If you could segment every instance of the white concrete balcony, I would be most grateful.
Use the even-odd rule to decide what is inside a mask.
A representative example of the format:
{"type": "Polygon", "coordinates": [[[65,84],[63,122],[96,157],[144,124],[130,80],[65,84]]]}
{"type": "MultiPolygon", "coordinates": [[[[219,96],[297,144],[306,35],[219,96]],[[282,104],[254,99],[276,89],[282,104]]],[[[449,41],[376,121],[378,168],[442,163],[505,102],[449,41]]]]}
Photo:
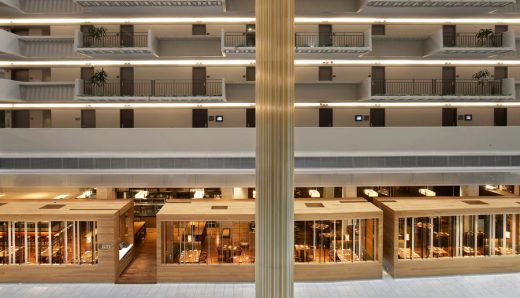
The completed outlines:
{"type": "Polygon", "coordinates": [[[379,101],[447,101],[491,101],[514,100],[516,96],[515,80],[511,78],[500,80],[488,80],[484,81],[470,80],[451,80],[433,79],[429,80],[419,79],[401,79],[373,80],[370,77],[363,82],[362,89],[364,93],[361,97],[362,100],[379,101]]]}
{"type": "Polygon", "coordinates": [[[0,54],[11,57],[11,56],[29,58],[74,58],[83,57],[74,51],[74,40],[73,36],[20,36],[4,30],[0,30],[0,40],[4,41],[0,45],[0,54]]]}
{"type": "MultiPolygon", "coordinates": [[[[297,57],[303,58],[308,57],[316,57],[317,54],[341,54],[343,58],[345,55],[360,56],[372,50],[372,40],[370,30],[363,32],[335,32],[331,34],[326,34],[299,32],[295,33],[295,44],[297,57]]],[[[253,57],[256,52],[255,43],[255,35],[245,32],[224,32],[222,29],[222,51],[224,55],[236,55],[253,57]]]]}
{"type": "Polygon", "coordinates": [[[426,52],[427,56],[450,56],[459,55],[488,56],[513,52],[516,50],[515,36],[513,31],[509,31],[499,34],[492,34],[488,37],[484,38],[479,38],[476,36],[477,32],[469,33],[458,33],[454,36],[443,34],[442,28],[430,36],[426,43],[426,52]]]}
{"type": "Polygon", "coordinates": [[[78,53],[92,57],[119,57],[123,56],[134,57],[157,57],[158,40],[155,37],[151,30],[141,33],[125,34],[121,35],[120,33],[108,33],[104,36],[97,38],[76,30],[74,38],[74,50],[78,53]]]}
{"type": "Polygon", "coordinates": [[[461,7],[465,8],[470,7],[489,7],[494,8],[503,7],[517,2],[514,0],[365,0],[365,5],[369,7],[393,7],[432,8],[438,8],[447,7],[445,8],[461,7]]]}
{"type": "Polygon", "coordinates": [[[199,6],[203,7],[208,6],[225,6],[225,0],[74,0],[74,2],[82,6],[87,7],[139,7],[160,6],[158,7],[179,6],[181,7],[186,6],[199,6]]]}
{"type": "Polygon", "coordinates": [[[74,98],[74,91],[75,87],[73,82],[22,82],[11,80],[0,79],[0,102],[57,102],[72,101],[74,98]]]}
{"type": "Polygon", "coordinates": [[[95,84],[78,79],[75,82],[75,100],[86,101],[86,100],[115,102],[122,101],[163,101],[168,102],[175,101],[218,102],[226,101],[226,88],[224,79],[208,79],[199,81],[187,80],[145,80],[123,81],[108,81],[103,84],[95,84]]]}

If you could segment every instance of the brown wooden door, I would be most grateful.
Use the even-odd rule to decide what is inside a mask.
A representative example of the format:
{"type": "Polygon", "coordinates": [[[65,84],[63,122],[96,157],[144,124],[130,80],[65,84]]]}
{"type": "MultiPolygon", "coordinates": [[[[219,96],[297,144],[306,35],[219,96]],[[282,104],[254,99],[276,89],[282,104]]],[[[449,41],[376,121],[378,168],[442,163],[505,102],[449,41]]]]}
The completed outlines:
{"type": "Polygon", "coordinates": [[[246,127],[253,128],[256,126],[256,113],[254,108],[249,108],[247,109],[246,110],[246,127]]]}
{"type": "Polygon", "coordinates": [[[94,73],[94,67],[82,67],[81,70],[81,81],[82,79],[84,85],[83,90],[84,94],[87,95],[93,95],[92,93],[93,89],[91,81],[94,73]]]}
{"type": "Polygon", "coordinates": [[[120,128],[134,128],[134,110],[132,109],[121,109],[120,112],[120,128]]]}
{"type": "Polygon", "coordinates": [[[332,81],[333,77],[333,68],[329,66],[320,66],[319,69],[319,81],[332,81]]]}
{"type": "Polygon", "coordinates": [[[507,118],[507,108],[495,108],[494,111],[494,125],[497,126],[507,126],[508,119],[507,118]]]}
{"type": "Polygon", "coordinates": [[[370,126],[373,127],[385,127],[385,109],[383,108],[373,108],[371,109],[370,110],[370,126]]]}
{"type": "Polygon", "coordinates": [[[386,82],[385,67],[383,66],[373,66],[371,70],[372,91],[372,95],[385,95],[386,93],[386,82]]]}
{"type": "Polygon", "coordinates": [[[442,95],[455,95],[456,93],[456,68],[454,67],[443,67],[442,70],[442,95]]]}
{"type": "Polygon", "coordinates": [[[206,35],[206,24],[193,24],[192,27],[192,35],[206,35]]]}
{"type": "Polygon", "coordinates": [[[120,92],[121,96],[133,96],[134,94],[134,71],[133,67],[121,67],[120,70],[120,92]]]}
{"type": "Polygon", "coordinates": [[[123,47],[134,47],[134,25],[120,25],[120,45],[123,47]]]}
{"type": "Polygon", "coordinates": [[[443,45],[446,47],[455,47],[457,46],[456,37],[456,26],[454,25],[443,25],[443,45]]]}
{"type": "Polygon", "coordinates": [[[5,112],[4,110],[0,110],[0,128],[4,128],[6,127],[5,118],[5,112]]]}
{"type": "Polygon", "coordinates": [[[320,108],[319,111],[319,127],[333,127],[333,109],[331,108],[320,108]]]}
{"type": "Polygon", "coordinates": [[[246,67],[246,81],[255,81],[256,79],[256,68],[253,66],[248,66],[250,67],[246,67]]]}
{"type": "Polygon", "coordinates": [[[83,109],[85,110],[81,110],[81,128],[96,128],[96,111],[92,109],[83,109]]]}
{"type": "Polygon", "coordinates": [[[29,80],[29,70],[27,69],[12,69],[11,72],[11,79],[17,81],[24,82],[28,82],[29,80]]]}
{"type": "Polygon", "coordinates": [[[328,24],[320,24],[319,27],[319,46],[322,47],[331,47],[332,45],[332,25],[328,24]]]}
{"type": "Polygon", "coordinates": [[[11,113],[12,123],[11,127],[14,128],[30,128],[30,111],[28,110],[12,110],[11,113]]]}
{"type": "Polygon", "coordinates": [[[206,94],[206,68],[204,67],[193,67],[192,70],[192,88],[193,96],[205,96],[206,94]]]}
{"type": "Polygon", "coordinates": [[[455,108],[443,108],[442,113],[442,126],[457,126],[457,109],[455,108]]]}
{"type": "Polygon", "coordinates": [[[497,80],[502,80],[508,78],[508,68],[503,66],[496,66],[494,69],[494,79],[497,80]]]}
{"type": "Polygon", "coordinates": [[[192,112],[192,127],[195,128],[207,128],[208,126],[208,110],[206,109],[193,109],[192,112]]]}

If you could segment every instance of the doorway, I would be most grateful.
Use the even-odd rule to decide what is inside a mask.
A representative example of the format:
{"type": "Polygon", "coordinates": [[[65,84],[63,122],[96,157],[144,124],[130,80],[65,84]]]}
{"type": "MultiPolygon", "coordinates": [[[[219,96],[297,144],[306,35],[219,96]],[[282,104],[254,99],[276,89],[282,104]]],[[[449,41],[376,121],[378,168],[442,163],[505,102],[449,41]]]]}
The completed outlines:
{"type": "Polygon", "coordinates": [[[256,28],[255,24],[246,24],[246,34],[245,32],[246,40],[246,47],[255,47],[256,41],[256,28]]]}
{"type": "Polygon", "coordinates": [[[456,93],[456,68],[454,67],[443,67],[442,70],[442,95],[455,95],[456,93]]]}
{"type": "Polygon", "coordinates": [[[246,127],[254,128],[256,125],[256,118],[255,109],[253,108],[250,108],[246,109],[246,127]]]}
{"type": "Polygon", "coordinates": [[[370,126],[373,127],[385,127],[385,109],[383,108],[373,108],[371,109],[370,110],[370,126]]]}
{"type": "Polygon", "coordinates": [[[494,111],[494,125],[497,126],[507,126],[507,121],[508,123],[507,116],[507,108],[495,108],[494,111]]]}
{"type": "Polygon", "coordinates": [[[328,24],[320,24],[319,27],[319,47],[331,47],[332,45],[332,25],[328,24]]]}
{"type": "Polygon", "coordinates": [[[121,109],[120,112],[120,128],[134,128],[134,110],[132,109],[121,109]]]}
{"type": "Polygon", "coordinates": [[[193,67],[192,70],[192,88],[193,96],[205,96],[206,94],[206,68],[204,67],[193,67]]]}
{"type": "Polygon", "coordinates": [[[319,127],[333,127],[333,109],[331,108],[320,108],[319,111],[319,127]]]}
{"type": "Polygon", "coordinates": [[[120,25],[120,45],[123,47],[134,47],[134,25],[120,25]]]}
{"type": "Polygon", "coordinates": [[[386,80],[385,67],[381,66],[373,66],[371,70],[371,77],[372,85],[371,87],[372,95],[385,95],[386,93],[386,80]]]}
{"type": "Polygon", "coordinates": [[[11,117],[12,123],[11,127],[14,128],[30,128],[30,111],[28,110],[14,110],[12,111],[11,112],[11,117]]]}
{"type": "Polygon", "coordinates": [[[121,67],[120,70],[120,95],[123,96],[133,96],[134,94],[134,71],[133,67],[121,67]]]}
{"type": "Polygon", "coordinates": [[[121,284],[153,284],[157,283],[157,256],[156,258],[157,250],[157,229],[154,227],[147,227],[145,222],[139,221],[134,223],[134,235],[135,255],[134,259],[120,275],[116,283],[121,284]]]}
{"type": "Polygon", "coordinates": [[[454,25],[444,25],[442,29],[443,31],[443,43],[444,47],[454,47],[457,45],[456,40],[456,26],[454,25]]]}
{"type": "Polygon", "coordinates": [[[96,111],[91,109],[83,109],[85,110],[81,110],[81,128],[96,128],[96,111]]]}
{"type": "Polygon", "coordinates": [[[206,109],[193,109],[192,112],[192,127],[195,128],[207,128],[208,126],[208,110],[206,109]]]}
{"type": "Polygon", "coordinates": [[[457,126],[457,109],[455,108],[443,108],[442,113],[442,126],[448,127],[451,126],[457,126]]]}

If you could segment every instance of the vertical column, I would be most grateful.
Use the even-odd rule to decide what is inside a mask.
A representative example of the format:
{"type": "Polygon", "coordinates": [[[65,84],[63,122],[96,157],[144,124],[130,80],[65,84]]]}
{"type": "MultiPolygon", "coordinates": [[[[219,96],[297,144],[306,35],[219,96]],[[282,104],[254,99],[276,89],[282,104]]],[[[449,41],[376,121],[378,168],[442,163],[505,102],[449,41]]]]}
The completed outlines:
{"type": "Polygon", "coordinates": [[[226,187],[222,187],[224,188],[221,188],[221,198],[224,200],[231,200],[233,197],[233,188],[226,187]]]}
{"type": "Polygon", "coordinates": [[[479,196],[479,185],[461,185],[460,188],[460,196],[463,197],[475,196],[479,196]]]}
{"type": "Polygon", "coordinates": [[[323,191],[324,193],[322,194],[322,198],[326,198],[329,199],[334,198],[334,187],[324,187],[324,191],[323,191]]]}
{"type": "Polygon", "coordinates": [[[514,189],[513,191],[514,195],[519,196],[520,196],[520,185],[514,185],[514,189]]]}
{"type": "Polygon", "coordinates": [[[256,297],[293,297],[293,245],[294,241],[293,220],[294,122],[294,45],[295,38],[294,23],[294,0],[256,0],[256,175],[256,188],[257,192],[256,211],[256,297]]]}
{"type": "Polygon", "coordinates": [[[116,195],[115,190],[114,188],[96,188],[96,198],[99,199],[116,199],[116,195]]]}
{"type": "Polygon", "coordinates": [[[357,186],[344,186],[343,189],[343,198],[353,198],[357,197],[357,186]]]}

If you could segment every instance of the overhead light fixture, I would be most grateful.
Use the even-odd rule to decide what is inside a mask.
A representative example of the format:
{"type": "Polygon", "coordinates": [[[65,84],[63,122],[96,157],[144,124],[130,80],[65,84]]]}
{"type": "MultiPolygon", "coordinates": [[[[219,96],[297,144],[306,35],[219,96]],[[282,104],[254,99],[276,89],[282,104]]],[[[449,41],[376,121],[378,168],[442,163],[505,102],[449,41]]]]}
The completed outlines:
{"type": "Polygon", "coordinates": [[[205,194],[203,189],[197,189],[199,190],[195,190],[193,199],[203,199],[205,194]]]}
{"type": "Polygon", "coordinates": [[[0,194],[0,197],[4,197],[6,195],[4,194],[0,194]]]}
{"type": "Polygon", "coordinates": [[[63,199],[69,196],[68,194],[61,194],[55,197],[53,198],[56,200],[63,199]]]}
{"type": "Polygon", "coordinates": [[[488,190],[497,190],[498,188],[498,186],[494,185],[485,185],[485,189],[488,190]]]}
{"type": "Polygon", "coordinates": [[[367,195],[369,197],[378,197],[378,193],[372,189],[364,189],[364,191],[363,191],[365,195],[367,195]]]}
{"type": "Polygon", "coordinates": [[[134,197],[134,198],[139,199],[146,199],[149,194],[149,192],[144,190],[139,190],[141,191],[138,191],[134,197]]]}
{"type": "Polygon", "coordinates": [[[311,188],[308,192],[311,198],[320,198],[321,196],[318,190],[312,189],[311,188]]]}
{"type": "Polygon", "coordinates": [[[93,193],[92,190],[87,190],[77,197],[75,198],[80,199],[84,199],[89,198],[91,197],[93,193]]]}
{"type": "Polygon", "coordinates": [[[433,191],[425,188],[421,188],[423,189],[419,189],[419,193],[425,196],[430,197],[434,197],[436,196],[436,192],[433,191]]]}

